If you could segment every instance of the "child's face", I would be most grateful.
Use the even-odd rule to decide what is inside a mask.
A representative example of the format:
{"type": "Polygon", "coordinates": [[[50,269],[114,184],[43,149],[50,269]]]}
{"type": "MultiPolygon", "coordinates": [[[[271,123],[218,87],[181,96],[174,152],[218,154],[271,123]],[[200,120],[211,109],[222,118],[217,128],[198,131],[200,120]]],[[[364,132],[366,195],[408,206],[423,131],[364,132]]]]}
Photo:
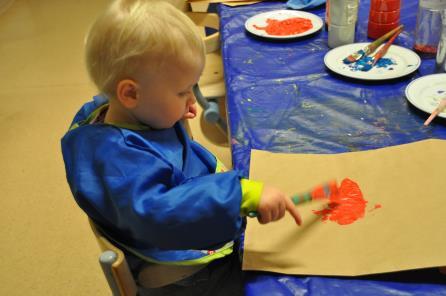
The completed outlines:
{"type": "Polygon", "coordinates": [[[202,61],[191,62],[187,64],[173,60],[165,63],[157,72],[150,75],[144,74],[138,76],[138,102],[137,106],[133,111],[133,115],[141,122],[149,126],[157,129],[170,128],[177,122],[186,117],[190,117],[191,112],[195,114],[195,105],[196,99],[192,91],[192,87],[197,83],[202,72],[204,66],[202,61]]]}

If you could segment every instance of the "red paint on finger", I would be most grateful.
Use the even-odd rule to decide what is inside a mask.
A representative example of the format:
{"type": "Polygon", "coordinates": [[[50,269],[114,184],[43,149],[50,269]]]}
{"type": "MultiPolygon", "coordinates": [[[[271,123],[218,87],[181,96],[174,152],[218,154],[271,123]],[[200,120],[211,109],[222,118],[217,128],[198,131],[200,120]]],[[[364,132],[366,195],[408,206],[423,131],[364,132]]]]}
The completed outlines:
{"type": "Polygon", "coordinates": [[[266,19],[267,26],[261,27],[254,25],[255,28],[259,30],[265,30],[269,35],[282,36],[293,35],[297,34],[302,33],[309,30],[314,27],[311,20],[305,18],[295,17],[293,18],[289,18],[284,20],[266,19]]]}

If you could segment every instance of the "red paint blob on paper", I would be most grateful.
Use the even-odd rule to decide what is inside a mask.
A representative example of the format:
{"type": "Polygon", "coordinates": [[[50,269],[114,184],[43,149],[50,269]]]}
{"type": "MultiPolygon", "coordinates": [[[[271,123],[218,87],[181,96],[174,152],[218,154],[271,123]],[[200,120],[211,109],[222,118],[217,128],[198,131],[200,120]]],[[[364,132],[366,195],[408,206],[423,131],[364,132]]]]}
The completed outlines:
{"type": "Polygon", "coordinates": [[[365,213],[367,202],[364,198],[358,184],[347,178],[342,181],[338,191],[332,192],[329,198],[329,204],[325,209],[312,211],[314,214],[322,216],[322,220],[325,221],[329,220],[337,223],[341,225],[348,225],[363,217],[365,213]]]}
{"type": "Polygon", "coordinates": [[[266,19],[267,26],[261,27],[254,25],[255,28],[259,30],[264,30],[270,35],[280,36],[293,35],[301,33],[307,31],[313,27],[311,20],[305,18],[296,17],[290,18],[284,20],[266,19]]]}
{"type": "Polygon", "coordinates": [[[375,204],[374,209],[378,209],[382,207],[382,205],[380,204],[375,204]]]}

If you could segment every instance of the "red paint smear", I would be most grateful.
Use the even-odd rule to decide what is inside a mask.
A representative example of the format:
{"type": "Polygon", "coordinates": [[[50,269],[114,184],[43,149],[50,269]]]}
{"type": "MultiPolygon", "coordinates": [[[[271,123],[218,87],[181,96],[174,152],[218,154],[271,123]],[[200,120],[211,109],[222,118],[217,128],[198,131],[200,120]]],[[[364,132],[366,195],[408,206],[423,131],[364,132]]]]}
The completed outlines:
{"type": "Polygon", "coordinates": [[[432,54],[436,54],[437,50],[437,47],[435,46],[427,45],[415,44],[414,49],[419,52],[423,53],[432,54]]]}
{"type": "Polygon", "coordinates": [[[377,203],[377,205],[376,203],[372,209],[368,209],[370,210],[367,212],[371,212],[376,210],[383,207],[382,206],[382,205],[377,203]]]}
{"type": "Polygon", "coordinates": [[[316,200],[318,199],[322,199],[326,197],[326,195],[323,186],[317,186],[311,193],[312,199],[316,200]]]}
{"type": "Polygon", "coordinates": [[[323,221],[329,220],[337,223],[341,225],[347,225],[352,223],[364,216],[367,203],[364,199],[361,191],[357,183],[347,178],[342,181],[342,182],[337,193],[335,190],[330,196],[330,201],[326,209],[320,210],[313,210],[314,214],[322,216],[323,221]]]}
{"type": "Polygon", "coordinates": [[[266,19],[267,26],[261,27],[254,25],[255,28],[259,30],[264,30],[270,35],[275,35],[279,36],[292,35],[298,34],[307,31],[313,27],[311,20],[305,18],[295,17],[293,18],[289,18],[284,20],[266,19]]]}
{"type": "Polygon", "coordinates": [[[328,198],[327,194],[324,188],[327,187],[330,193],[337,193],[338,191],[337,184],[335,180],[331,180],[328,184],[321,185],[313,189],[312,193],[311,191],[311,196],[313,200],[318,200],[328,198]]]}

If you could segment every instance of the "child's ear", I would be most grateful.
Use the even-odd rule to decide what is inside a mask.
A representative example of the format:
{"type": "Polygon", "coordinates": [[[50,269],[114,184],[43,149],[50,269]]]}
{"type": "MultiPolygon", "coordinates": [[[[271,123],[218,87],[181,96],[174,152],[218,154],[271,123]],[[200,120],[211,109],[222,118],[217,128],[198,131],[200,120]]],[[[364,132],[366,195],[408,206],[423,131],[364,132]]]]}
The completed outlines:
{"type": "Polygon", "coordinates": [[[119,81],[116,91],[117,95],[117,98],[125,108],[130,109],[132,109],[136,107],[137,103],[137,94],[138,84],[134,81],[130,79],[126,79],[119,81]]]}

